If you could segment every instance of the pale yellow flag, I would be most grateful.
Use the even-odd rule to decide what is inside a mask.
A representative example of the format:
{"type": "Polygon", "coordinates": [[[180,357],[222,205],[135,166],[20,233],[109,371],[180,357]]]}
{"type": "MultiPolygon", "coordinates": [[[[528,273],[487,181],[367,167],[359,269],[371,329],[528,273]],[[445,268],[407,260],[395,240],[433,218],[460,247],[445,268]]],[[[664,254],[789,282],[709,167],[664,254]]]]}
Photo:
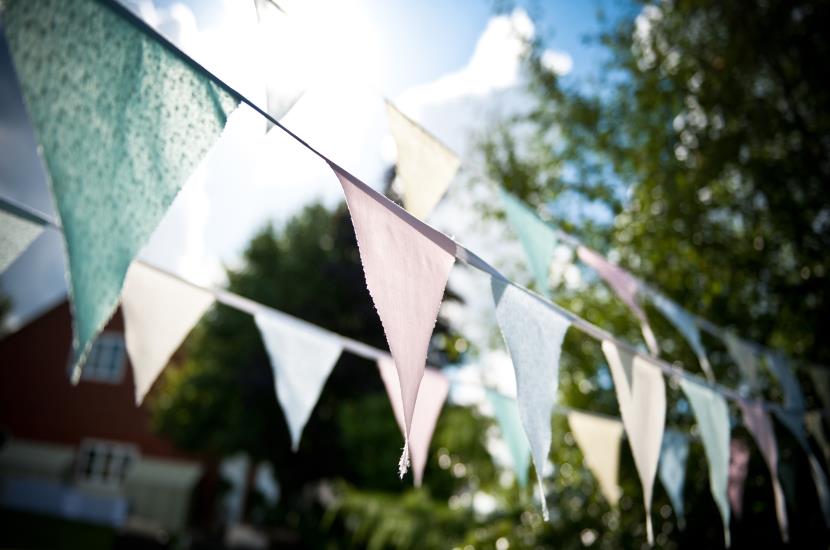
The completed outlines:
{"type": "Polygon", "coordinates": [[[612,506],[616,506],[621,495],[621,489],[618,483],[618,477],[620,446],[623,430],[623,424],[619,421],[576,411],[572,411],[567,414],[573,436],[584,456],[584,462],[591,470],[598,482],[602,493],[612,506]]]}
{"type": "Polygon", "coordinates": [[[404,206],[412,214],[421,219],[426,218],[444,194],[452,181],[460,165],[460,161],[456,154],[445,146],[423,128],[407,117],[392,104],[387,102],[387,111],[391,133],[395,141],[397,150],[397,160],[396,165],[397,177],[402,185],[404,206]]]}

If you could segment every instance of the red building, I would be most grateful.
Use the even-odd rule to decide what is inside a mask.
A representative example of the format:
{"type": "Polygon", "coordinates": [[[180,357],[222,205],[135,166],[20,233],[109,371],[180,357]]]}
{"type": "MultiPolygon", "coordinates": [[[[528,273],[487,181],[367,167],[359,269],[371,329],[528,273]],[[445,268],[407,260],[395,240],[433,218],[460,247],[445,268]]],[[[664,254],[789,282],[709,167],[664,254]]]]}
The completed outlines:
{"type": "MultiPolygon", "coordinates": [[[[0,341],[0,429],[4,434],[0,457],[0,507],[114,526],[136,523],[171,533],[180,532],[193,521],[194,516],[206,517],[210,509],[193,510],[194,493],[208,493],[215,480],[210,463],[177,450],[171,443],[152,432],[147,406],[135,407],[133,378],[124,343],[122,318],[118,311],[95,343],[79,383],[74,386],[70,383],[71,319],[68,303],[64,301],[24,327],[0,341]]],[[[212,502],[213,498],[199,498],[198,502],[212,502]]]]}

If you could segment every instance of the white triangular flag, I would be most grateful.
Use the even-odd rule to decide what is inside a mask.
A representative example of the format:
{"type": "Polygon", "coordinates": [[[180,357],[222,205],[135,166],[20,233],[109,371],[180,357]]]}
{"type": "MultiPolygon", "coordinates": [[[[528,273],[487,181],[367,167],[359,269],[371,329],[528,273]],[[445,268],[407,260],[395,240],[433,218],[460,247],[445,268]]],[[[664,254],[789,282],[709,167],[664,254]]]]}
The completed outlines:
{"type": "Polygon", "coordinates": [[[275,312],[261,312],[256,314],[255,320],[271,361],[277,397],[284,413],[291,437],[293,450],[297,450],[303,430],[318,400],[327,379],[342,352],[342,343],[337,336],[317,327],[280,315],[275,312]]]}
{"type": "Polygon", "coordinates": [[[759,357],[755,349],[749,344],[730,332],[726,332],[723,338],[729,352],[735,362],[738,366],[743,378],[751,391],[758,391],[759,387],[758,371],[759,369],[759,357]]]}
{"type": "Polygon", "coordinates": [[[423,219],[430,213],[446,191],[453,179],[460,165],[460,160],[455,154],[420,126],[404,115],[391,103],[387,102],[387,111],[391,132],[396,143],[397,153],[396,169],[398,179],[403,183],[403,197],[405,208],[416,217],[423,219]]]}
{"type": "Polygon", "coordinates": [[[0,239],[0,273],[4,272],[28,247],[40,234],[43,229],[42,224],[36,222],[15,212],[5,209],[5,204],[0,201],[0,239]]]}
{"type": "Polygon", "coordinates": [[[621,414],[635,463],[643,488],[644,503],[646,511],[648,543],[652,544],[654,539],[651,516],[651,505],[654,483],[660,455],[665,424],[666,405],[665,384],[662,373],[659,367],[628,351],[606,340],[602,344],[602,349],[610,367],[621,414]]]}
{"type": "Polygon", "coordinates": [[[591,470],[599,482],[599,486],[603,494],[611,506],[616,506],[621,495],[621,489],[618,483],[620,444],[624,428],[622,422],[576,411],[570,411],[568,415],[568,421],[574,437],[584,456],[584,462],[591,470]]]}
{"type": "Polygon", "coordinates": [[[121,295],[121,307],[124,320],[126,345],[133,371],[136,404],[140,405],[156,379],[194,326],[214,303],[213,293],[184,282],[135,260],[128,269],[121,295]]]}
{"type": "MultiPolygon", "coordinates": [[[[441,411],[446,400],[449,389],[449,380],[440,371],[430,368],[426,368],[420,386],[412,420],[412,425],[409,436],[409,449],[412,460],[414,485],[420,487],[422,483],[424,469],[428,458],[429,449],[434,429],[441,411]]],[[[378,367],[398,424],[403,434],[405,428],[399,381],[395,365],[391,358],[384,358],[377,361],[378,367]]]]}
{"type": "Polygon", "coordinates": [[[541,493],[544,519],[548,520],[548,512],[542,480],[544,467],[547,461],[552,439],[551,426],[551,417],[558,390],[559,364],[562,343],[570,324],[569,320],[537,298],[518,288],[494,277],[490,280],[496,311],[496,317],[513,362],[517,386],[517,398],[521,419],[531,447],[533,460],[541,493]]]}

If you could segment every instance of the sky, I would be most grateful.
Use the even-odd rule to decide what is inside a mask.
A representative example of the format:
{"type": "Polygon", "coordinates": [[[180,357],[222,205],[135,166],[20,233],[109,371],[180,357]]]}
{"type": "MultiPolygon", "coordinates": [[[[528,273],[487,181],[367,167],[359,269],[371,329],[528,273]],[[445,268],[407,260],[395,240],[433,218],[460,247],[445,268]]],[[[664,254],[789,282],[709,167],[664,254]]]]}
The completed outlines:
{"type": "MultiPolygon", "coordinates": [[[[516,36],[545,36],[550,65],[567,80],[584,79],[596,71],[602,53],[584,44],[581,37],[597,30],[596,10],[621,11],[620,4],[603,0],[576,2],[560,0],[518,7],[505,14],[494,14],[490,0],[425,1],[383,0],[281,0],[282,12],[260,25],[253,3],[230,0],[155,1],[131,0],[129,6],[188,53],[258,105],[266,105],[268,84],[289,100],[305,91],[280,121],[368,184],[377,186],[385,169],[394,161],[394,147],[386,123],[382,98],[387,97],[460,154],[468,170],[476,169],[471,137],[485,122],[528,106],[520,63],[521,43],[516,36]],[[536,27],[527,12],[540,15],[536,27]]],[[[201,284],[222,284],[224,266],[238,266],[240,252],[252,235],[270,221],[279,226],[305,205],[318,200],[332,207],[342,201],[342,190],[326,165],[276,128],[269,131],[259,115],[243,104],[231,117],[221,138],[188,181],[140,257],[201,284]]],[[[37,156],[36,141],[22,105],[5,44],[0,45],[0,193],[45,212],[53,212],[44,172],[37,156]]],[[[13,298],[12,326],[18,326],[65,297],[63,253],[60,235],[48,229],[0,279],[0,289],[13,298]]],[[[489,232],[467,233],[477,220],[460,215],[469,199],[461,189],[448,195],[429,221],[489,259],[516,255],[515,243],[502,246],[498,226],[489,232]]],[[[454,271],[452,284],[471,289],[475,286],[454,271]]],[[[480,190],[480,200],[489,200],[486,190],[480,190]]]]}

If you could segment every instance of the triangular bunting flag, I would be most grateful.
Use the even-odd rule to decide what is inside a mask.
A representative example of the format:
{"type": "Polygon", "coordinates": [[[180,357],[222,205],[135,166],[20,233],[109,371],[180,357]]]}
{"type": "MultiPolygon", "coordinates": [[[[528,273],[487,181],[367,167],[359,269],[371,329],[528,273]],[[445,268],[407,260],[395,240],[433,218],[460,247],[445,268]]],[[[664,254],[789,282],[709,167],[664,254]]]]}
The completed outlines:
{"type": "MultiPolygon", "coordinates": [[[[449,389],[449,381],[440,371],[430,368],[426,368],[420,385],[409,436],[409,450],[412,460],[414,482],[415,486],[420,487],[422,483],[424,469],[429,455],[429,448],[436,423],[446,400],[449,389]]],[[[394,362],[390,359],[380,359],[377,363],[384,385],[393,408],[394,415],[403,434],[405,431],[404,420],[399,381],[394,362]]]]}
{"type": "Polygon", "coordinates": [[[680,530],[685,528],[685,510],[683,497],[686,473],[686,467],[689,451],[689,441],[686,435],[674,430],[666,430],[663,437],[660,461],[658,473],[664,487],[674,508],[680,530]]]}
{"type": "Polygon", "coordinates": [[[133,23],[125,8],[92,0],[47,0],[35,2],[11,0],[4,2],[3,24],[23,95],[38,136],[64,234],[68,256],[70,297],[74,318],[73,380],[79,379],[81,367],[94,339],[116,308],[124,278],[131,261],[158,224],[184,182],[222,131],[228,111],[238,102],[133,23]]]}
{"type": "Polygon", "coordinates": [[[598,253],[584,246],[579,246],[576,251],[580,260],[595,270],[598,274],[614,291],[617,295],[629,308],[639,320],[644,339],[651,353],[656,356],[659,352],[659,347],[655,336],[650,326],[645,312],[639,303],[637,296],[640,290],[640,284],[638,280],[622,268],[608,261],[598,253]]]}
{"type": "Polygon", "coordinates": [[[460,161],[456,154],[450,150],[420,126],[404,115],[391,103],[387,101],[386,106],[391,132],[396,144],[397,152],[396,170],[397,176],[403,185],[403,197],[405,208],[415,216],[421,219],[426,218],[444,194],[452,181],[460,165],[460,161]]]}
{"type": "Polygon", "coordinates": [[[496,278],[491,278],[491,285],[498,323],[512,359],[516,377],[518,401],[520,416],[529,441],[540,490],[544,519],[549,519],[542,479],[552,440],[551,427],[551,417],[558,390],[559,364],[562,343],[570,324],[569,320],[535,297],[516,287],[496,278]]]}
{"type": "Polygon", "coordinates": [[[527,256],[530,268],[536,283],[537,291],[549,297],[549,272],[555,249],[557,245],[557,235],[553,229],[540,219],[525,205],[510,193],[500,189],[507,219],[517,234],[527,256]]]}
{"type": "Polygon", "coordinates": [[[810,464],[812,477],[816,486],[816,490],[826,525],[830,528],[830,487],[824,471],[810,446],[804,424],[808,424],[806,429],[810,428],[809,414],[805,415],[785,410],[779,407],[774,407],[773,412],[778,419],[793,435],[807,456],[810,464]]]}
{"type": "MultiPolygon", "coordinates": [[[[332,166],[344,190],[358,244],[367,286],[381,321],[397,369],[404,408],[405,441],[408,441],[419,386],[424,371],[428,347],[442,300],[447,280],[454,261],[455,245],[449,238],[422,223],[362,182],[332,166]]],[[[402,477],[409,461],[406,442],[399,470],[402,477]]]]}
{"type": "Polygon", "coordinates": [[[759,387],[758,371],[759,363],[759,357],[754,348],[748,343],[742,340],[730,332],[724,334],[724,341],[729,352],[735,362],[738,366],[745,381],[750,390],[754,392],[758,391],[759,387]]]}
{"type": "Polygon", "coordinates": [[[584,457],[584,462],[591,470],[598,481],[601,491],[611,506],[616,506],[621,495],[621,489],[618,483],[620,444],[623,432],[623,424],[619,421],[598,416],[574,411],[570,411],[567,416],[572,433],[584,457]]]}
{"type": "Polygon", "coordinates": [[[804,421],[807,431],[813,436],[820,446],[825,457],[826,462],[830,465],[830,441],[828,441],[824,428],[822,419],[823,415],[820,411],[813,411],[804,415],[804,421]]]}
{"type": "Polygon", "coordinates": [[[531,458],[531,449],[522,425],[517,401],[498,392],[487,389],[487,396],[493,408],[495,417],[511,456],[517,481],[520,487],[526,487],[528,479],[528,469],[531,458]]]}
{"type": "Polygon", "coordinates": [[[0,275],[4,272],[29,246],[40,234],[43,229],[42,224],[34,221],[28,217],[19,214],[6,208],[5,203],[0,202],[0,275]]]}
{"type": "Polygon", "coordinates": [[[730,454],[730,427],[728,407],[723,397],[705,386],[686,378],[680,378],[681,387],[690,404],[696,420],[703,444],[709,468],[710,489],[723,521],[725,543],[728,548],[730,544],[730,511],[727,492],[730,454]]]}
{"type": "Polygon", "coordinates": [[[685,338],[691,347],[697,357],[702,370],[706,376],[710,381],[714,382],[714,375],[703,345],[699,328],[695,320],[694,316],[670,299],[659,292],[649,289],[648,294],[656,308],[666,317],[685,338]]]}
{"type": "Polygon", "coordinates": [[[787,542],[789,538],[787,513],[784,495],[778,476],[778,447],[771,418],[760,403],[741,400],[739,404],[742,412],[744,423],[755,440],[770,471],[775,501],[776,512],[783,541],[787,542]]]}
{"type": "Polygon", "coordinates": [[[659,460],[665,423],[666,406],[665,383],[660,368],[606,340],[602,342],[602,349],[610,367],[621,414],[637,470],[642,484],[647,523],[648,543],[653,544],[653,532],[651,516],[651,505],[654,481],[659,460]]]}
{"type": "Polygon", "coordinates": [[[772,373],[781,384],[784,397],[785,406],[789,408],[802,410],[806,407],[802,390],[797,378],[786,356],[780,353],[774,352],[767,352],[765,355],[767,365],[772,373]]]}
{"type": "MultiPolygon", "coordinates": [[[[278,121],[287,113],[305,92],[308,78],[307,60],[295,54],[291,47],[297,39],[298,26],[279,5],[271,0],[254,0],[259,25],[258,29],[260,54],[262,55],[266,92],[266,111],[278,121]]],[[[274,124],[267,120],[266,131],[274,124]]]]}
{"type": "Polygon", "coordinates": [[[342,351],[342,343],[338,337],[317,327],[274,313],[260,312],[254,318],[271,361],[277,397],[284,413],[291,437],[293,450],[297,450],[303,430],[317,402],[325,384],[342,351]]]}
{"type": "Polygon", "coordinates": [[[133,371],[136,405],[140,404],[158,376],[195,325],[214,302],[214,296],[206,290],[195,287],[138,262],[133,262],[128,270],[122,292],[121,303],[124,320],[126,345],[133,371]]]}

